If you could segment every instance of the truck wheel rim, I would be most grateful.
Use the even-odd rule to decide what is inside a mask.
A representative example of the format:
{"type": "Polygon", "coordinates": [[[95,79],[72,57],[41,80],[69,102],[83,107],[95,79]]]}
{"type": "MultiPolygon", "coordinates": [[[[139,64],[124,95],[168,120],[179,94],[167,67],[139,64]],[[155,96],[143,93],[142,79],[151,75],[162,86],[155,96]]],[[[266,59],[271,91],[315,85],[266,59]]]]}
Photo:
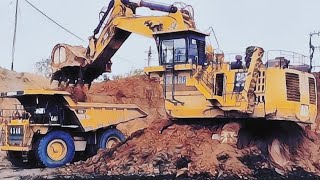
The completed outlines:
{"type": "Polygon", "coordinates": [[[121,140],[115,137],[112,137],[108,139],[106,143],[106,149],[110,149],[114,147],[121,142],[121,140]]]}
{"type": "Polygon", "coordinates": [[[50,159],[54,160],[55,161],[60,161],[64,159],[67,153],[67,147],[66,143],[62,140],[55,139],[50,142],[47,147],[47,153],[50,159]]]}

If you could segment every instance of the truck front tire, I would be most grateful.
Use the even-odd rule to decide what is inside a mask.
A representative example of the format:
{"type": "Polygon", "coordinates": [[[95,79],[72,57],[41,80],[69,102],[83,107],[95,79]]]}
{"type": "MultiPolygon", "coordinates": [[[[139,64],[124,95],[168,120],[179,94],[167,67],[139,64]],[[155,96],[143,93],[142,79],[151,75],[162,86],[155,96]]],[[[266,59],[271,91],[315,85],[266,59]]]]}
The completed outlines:
{"type": "Polygon", "coordinates": [[[47,134],[43,137],[40,138],[37,142],[35,153],[38,161],[39,161],[40,165],[50,168],[54,168],[63,166],[72,161],[74,157],[75,151],[75,147],[73,139],[67,132],[62,131],[58,130],[59,131],[52,131],[47,134]]]}
{"type": "Polygon", "coordinates": [[[116,129],[110,129],[106,131],[100,136],[99,144],[98,145],[99,149],[110,149],[114,147],[118,144],[124,142],[126,138],[125,138],[124,134],[120,131],[116,129]]]}

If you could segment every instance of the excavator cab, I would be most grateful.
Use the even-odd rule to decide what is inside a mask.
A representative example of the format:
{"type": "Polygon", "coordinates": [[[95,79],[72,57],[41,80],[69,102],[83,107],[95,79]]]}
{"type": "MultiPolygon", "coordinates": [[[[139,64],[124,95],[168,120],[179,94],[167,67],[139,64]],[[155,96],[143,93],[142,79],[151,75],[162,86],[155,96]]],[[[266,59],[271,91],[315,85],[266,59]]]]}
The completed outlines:
{"type": "Polygon", "coordinates": [[[159,66],[147,67],[143,70],[151,77],[160,78],[162,83],[164,92],[164,96],[167,102],[171,104],[178,105],[182,105],[186,102],[179,100],[180,92],[194,91],[194,88],[187,85],[187,83],[194,76],[196,72],[206,67],[206,44],[205,39],[207,35],[196,30],[183,30],[179,31],[167,31],[159,33],[153,33],[157,43],[159,55],[159,66]]]}
{"type": "Polygon", "coordinates": [[[185,64],[189,64],[204,65],[205,61],[205,37],[208,35],[196,31],[190,30],[186,31],[157,33],[154,35],[156,39],[158,45],[159,57],[159,63],[161,66],[166,65],[185,64]]]}

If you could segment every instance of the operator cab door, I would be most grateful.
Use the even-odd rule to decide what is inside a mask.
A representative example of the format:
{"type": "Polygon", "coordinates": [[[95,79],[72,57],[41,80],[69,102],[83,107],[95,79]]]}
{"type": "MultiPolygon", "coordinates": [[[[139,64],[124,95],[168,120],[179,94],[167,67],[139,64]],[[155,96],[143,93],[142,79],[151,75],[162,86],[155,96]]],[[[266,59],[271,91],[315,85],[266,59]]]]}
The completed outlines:
{"type": "Polygon", "coordinates": [[[175,87],[177,83],[178,77],[178,72],[175,71],[175,65],[178,64],[182,64],[186,63],[187,57],[186,39],[184,38],[179,38],[177,39],[171,39],[163,40],[161,44],[161,52],[162,61],[166,68],[165,69],[164,88],[165,94],[165,98],[168,99],[174,99],[175,87]]]}
{"type": "Polygon", "coordinates": [[[186,71],[190,71],[190,77],[193,74],[192,69],[176,70],[176,66],[187,67],[182,65],[189,65],[190,63],[193,68],[193,65],[200,66],[204,65],[205,59],[205,36],[207,35],[191,30],[186,31],[174,32],[155,34],[156,40],[158,45],[159,57],[159,64],[165,67],[164,78],[164,92],[166,100],[175,100],[176,85],[180,83],[178,80],[181,75],[181,73],[185,73],[186,71]]]}

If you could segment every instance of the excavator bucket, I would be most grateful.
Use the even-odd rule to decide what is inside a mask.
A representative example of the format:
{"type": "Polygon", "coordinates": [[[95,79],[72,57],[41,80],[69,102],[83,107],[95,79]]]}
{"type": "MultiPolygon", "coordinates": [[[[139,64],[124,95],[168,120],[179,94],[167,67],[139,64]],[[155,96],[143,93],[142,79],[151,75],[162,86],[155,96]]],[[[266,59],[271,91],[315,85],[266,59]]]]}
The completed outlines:
{"type": "Polygon", "coordinates": [[[66,87],[70,84],[88,84],[90,85],[93,80],[106,71],[106,67],[92,67],[89,65],[93,62],[86,56],[87,49],[81,46],[72,46],[65,44],[57,44],[54,48],[51,57],[51,61],[52,73],[53,71],[51,82],[55,80],[59,82],[59,87],[62,82],[66,83],[66,87]]]}

